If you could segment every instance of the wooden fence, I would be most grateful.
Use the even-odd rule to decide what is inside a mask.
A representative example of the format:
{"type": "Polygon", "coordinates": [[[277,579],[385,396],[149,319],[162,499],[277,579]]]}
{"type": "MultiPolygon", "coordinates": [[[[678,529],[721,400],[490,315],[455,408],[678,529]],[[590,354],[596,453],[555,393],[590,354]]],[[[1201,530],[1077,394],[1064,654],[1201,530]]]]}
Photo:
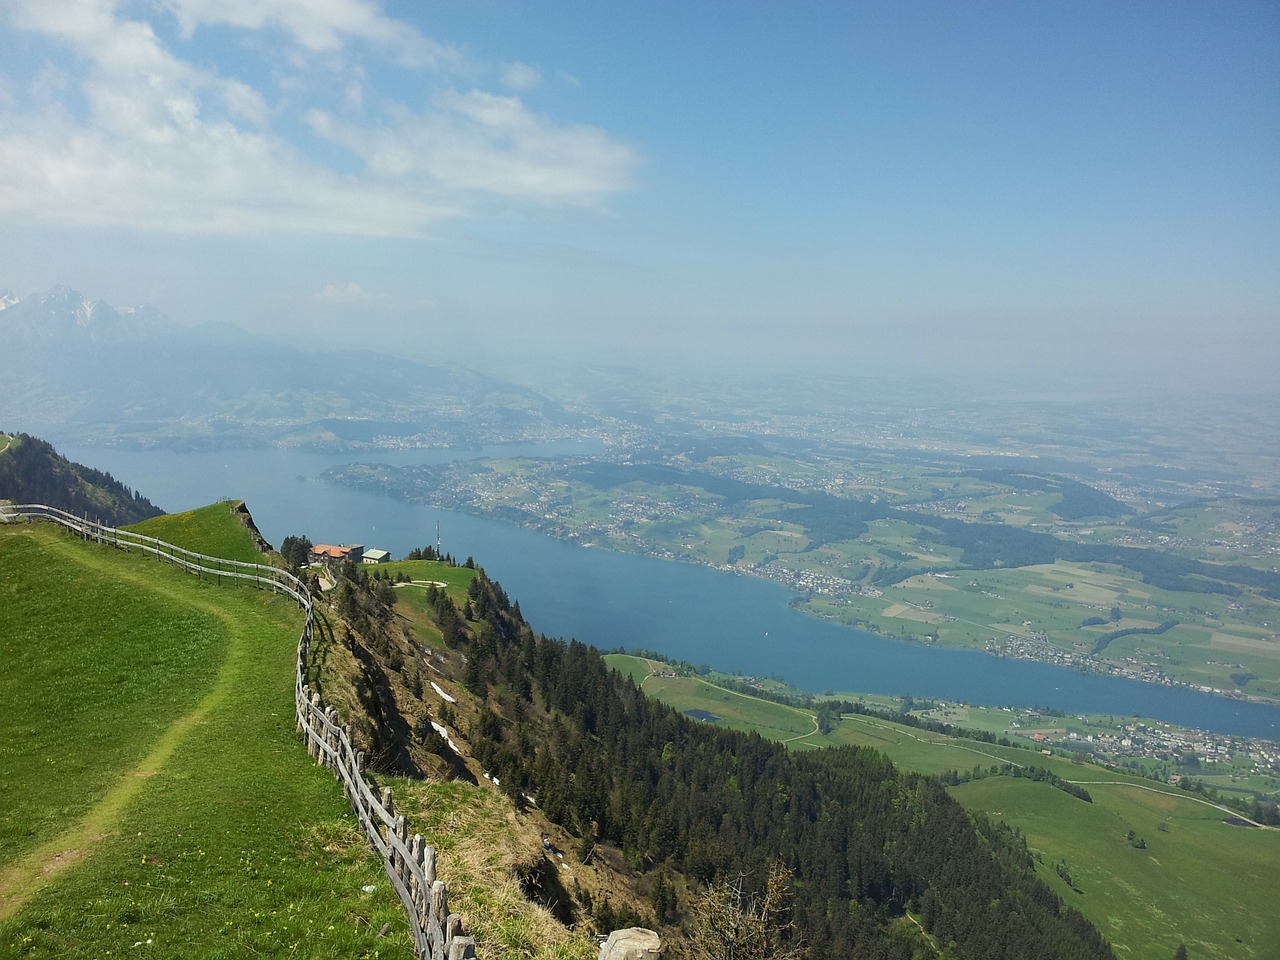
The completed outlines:
{"type": "Polygon", "coordinates": [[[449,912],[446,885],[436,877],[435,852],[420,835],[409,836],[404,816],[396,816],[391,790],[384,787],[377,796],[364,777],[364,753],[353,746],[350,726],[341,723],[333,707],[325,705],[304,680],[315,624],[312,596],[306,584],[283,568],[206,556],[151,537],[103,525],[47,505],[0,506],[0,522],[34,518],[58,523],[82,538],[124,549],[149,553],[194,575],[245,582],[291,597],[305,612],[305,623],[298,643],[295,676],[295,716],[309,754],[338,778],[372,848],[379,854],[383,867],[407,914],[413,937],[415,956],[421,960],[464,960],[475,956],[474,939],[464,935],[460,916],[449,912]]]}

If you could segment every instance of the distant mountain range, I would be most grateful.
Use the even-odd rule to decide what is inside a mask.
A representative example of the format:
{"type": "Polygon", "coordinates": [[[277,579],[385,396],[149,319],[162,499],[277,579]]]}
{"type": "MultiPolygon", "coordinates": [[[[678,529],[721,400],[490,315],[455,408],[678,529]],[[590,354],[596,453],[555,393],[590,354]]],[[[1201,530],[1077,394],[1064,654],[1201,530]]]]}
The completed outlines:
{"type": "Polygon", "coordinates": [[[0,405],[8,425],[68,439],[197,448],[273,445],[364,450],[397,442],[448,445],[575,435],[582,418],[536,392],[451,364],[430,365],[370,351],[325,352],[260,339],[231,324],[215,323],[191,327],[172,322],[152,307],[119,308],[63,287],[25,298],[0,290],[0,341],[4,346],[6,373],[0,385],[0,405]]]}

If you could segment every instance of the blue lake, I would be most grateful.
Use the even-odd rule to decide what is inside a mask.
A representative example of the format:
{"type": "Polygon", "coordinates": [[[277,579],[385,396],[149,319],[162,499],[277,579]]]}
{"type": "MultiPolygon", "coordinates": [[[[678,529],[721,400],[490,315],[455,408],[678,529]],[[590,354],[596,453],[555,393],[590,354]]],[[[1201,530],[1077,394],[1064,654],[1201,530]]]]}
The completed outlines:
{"type": "MultiPolygon", "coordinates": [[[[978,652],[929,649],[806,617],[788,607],[792,594],[777,585],[704,568],[576,546],[514,525],[345,489],[316,479],[326,467],[351,461],[351,455],[306,453],[268,449],[188,453],[57,444],[64,456],[109,472],[170,512],[191,509],[225,497],[245,499],[263,535],[277,546],[286,535],[308,535],[314,542],[361,543],[401,556],[416,546],[434,545],[439,522],[445,550],[460,560],[470,555],[519,602],[524,616],[540,633],[578,639],[601,648],[649,648],[677,658],[746,674],[779,675],[809,691],[837,690],[936,697],[986,705],[1040,705],[1069,712],[1143,716],[1224,733],[1280,739],[1280,707],[1234,701],[1180,688],[1169,688],[1112,677],[1086,675],[1048,665],[994,658],[978,652]]],[[[484,456],[530,456],[596,452],[598,446],[568,442],[455,450],[400,451],[358,459],[400,464],[433,463],[484,456]]]]}

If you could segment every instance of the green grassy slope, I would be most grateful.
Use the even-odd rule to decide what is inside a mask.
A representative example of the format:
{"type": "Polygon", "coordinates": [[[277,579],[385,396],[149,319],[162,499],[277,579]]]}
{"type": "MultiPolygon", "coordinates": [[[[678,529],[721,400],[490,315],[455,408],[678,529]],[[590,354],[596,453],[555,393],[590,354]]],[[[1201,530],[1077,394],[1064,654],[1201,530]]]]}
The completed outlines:
{"type": "Polygon", "coordinates": [[[0,781],[6,815],[0,823],[0,956],[103,957],[145,946],[148,956],[410,957],[403,914],[329,774],[313,765],[295,734],[292,707],[293,664],[302,615],[284,599],[248,590],[220,588],[148,558],[78,541],[47,525],[0,527],[0,657],[23,670],[5,669],[0,680],[0,781]]]}
{"type": "Polygon", "coordinates": [[[212,556],[252,563],[266,563],[266,559],[258,549],[252,536],[232,511],[234,504],[229,502],[219,502],[187,512],[156,517],[132,525],[128,529],[143,535],[160,539],[186,549],[212,556]]]}

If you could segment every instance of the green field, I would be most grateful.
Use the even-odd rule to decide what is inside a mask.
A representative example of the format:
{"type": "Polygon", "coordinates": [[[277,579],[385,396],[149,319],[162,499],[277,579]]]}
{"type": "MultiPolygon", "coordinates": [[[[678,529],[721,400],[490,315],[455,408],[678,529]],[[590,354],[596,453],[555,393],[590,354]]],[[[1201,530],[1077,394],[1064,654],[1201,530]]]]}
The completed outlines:
{"type": "Polygon", "coordinates": [[[1144,666],[1176,680],[1222,690],[1242,690],[1280,699],[1280,642],[1275,641],[1275,625],[1280,622],[1280,603],[1253,596],[1230,597],[1159,590],[1119,566],[1060,562],[1004,570],[962,571],[940,577],[922,573],[882,589],[877,595],[842,598],[813,597],[801,605],[810,612],[892,636],[925,637],[942,646],[986,647],[999,651],[1011,650],[1008,637],[1037,638],[1058,655],[1087,658],[1102,633],[1134,627],[1153,628],[1175,619],[1179,625],[1159,635],[1132,635],[1114,640],[1102,651],[1101,661],[1117,668],[1144,666]],[[1083,626],[1090,617],[1104,620],[1101,624],[1083,626]],[[1118,609],[1121,618],[1111,621],[1111,610],[1118,609]],[[1250,677],[1241,688],[1236,677],[1250,677]]]}
{"type": "Polygon", "coordinates": [[[1272,958],[1280,956],[1280,920],[1273,906],[1280,885],[1280,832],[1224,824],[1222,812],[1193,799],[1117,776],[1100,782],[1093,773],[1085,778],[1094,803],[1085,804],[1048,785],[1007,778],[991,778],[951,788],[964,805],[1017,825],[1039,857],[1038,871],[1062,896],[1088,916],[1117,947],[1117,956],[1162,958],[1171,956],[1178,943],[1186,943],[1189,956],[1217,958],[1272,958]],[[1053,867],[1062,859],[1076,888],[1069,888],[1053,867]],[[1138,849],[1125,838],[1131,829],[1146,847],[1138,849]]]}
{"type": "MultiPolygon", "coordinates": [[[[713,716],[716,725],[738,730],[753,731],[769,739],[788,741],[800,741],[816,735],[816,727],[812,713],[794,707],[758,699],[725,689],[700,678],[674,677],[659,674],[645,675],[646,661],[634,662],[639,659],[620,655],[608,655],[605,661],[633,677],[645,693],[682,711],[702,711],[713,716]]],[[[654,664],[655,669],[661,671],[666,665],[654,664]]]]}
{"type": "MultiPolygon", "coordinates": [[[[1275,896],[1280,890],[1280,830],[1229,825],[1230,813],[1178,789],[1064,756],[948,736],[870,716],[845,715],[829,735],[802,737],[796,745],[851,744],[877,748],[904,769],[935,775],[952,770],[971,775],[975,767],[985,776],[949,789],[968,809],[1007,821],[1024,833],[1045,882],[1095,923],[1114,946],[1118,957],[1139,960],[1167,960],[1183,942],[1191,958],[1280,958],[1280,917],[1275,910],[1275,896]],[[1045,782],[986,774],[1005,763],[1043,768],[1088,790],[1093,802],[1084,802],[1045,782]],[[1059,861],[1075,886],[1069,886],[1058,873],[1059,861]]],[[[697,678],[651,676],[668,665],[624,655],[609,655],[609,664],[633,677],[647,693],[681,710],[704,710],[724,719],[715,722],[786,741],[812,722],[813,713],[720,690],[697,678]]],[[[950,720],[999,733],[1011,715],[1002,711],[973,709],[950,720]]]]}
{"type": "Polygon", "coordinates": [[[609,654],[604,657],[609,666],[630,677],[646,694],[683,712],[696,711],[710,715],[715,719],[698,718],[731,729],[756,732],[769,739],[789,742],[801,747],[833,742],[818,733],[813,712],[728,690],[700,677],[673,676],[669,664],[625,654],[609,654]]]}
{"type": "Polygon", "coordinates": [[[216,587],[147,557],[76,540],[48,524],[0,526],[0,705],[0,955],[55,958],[116,956],[143,949],[148,957],[298,956],[347,958],[411,956],[405,919],[332,777],[312,764],[295,733],[292,705],[293,667],[301,615],[291,603],[265,593],[216,587]]]}
{"type": "Polygon", "coordinates": [[[386,562],[367,568],[370,575],[380,575],[394,579],[401,575],[408,576],[410,583],[443,583],[452,591],[456,591],[464,595],[476,573],[474,569],[463,566],[452,566],[443,561],[431,560],[404,560],[386,562]]]}
{"type": "Polygon", "coordinates": [[[476,575],[475,570],[465,567],[454,567],[442,561],[413,560],[389,562],[377,565],[372,571],[374,575],[386,576],[393,579],[399,575],[409,576],[409,581],[396,584],[396,605],[406,608],[404,612],[420,617],[429,622],[429,618],[422,617],[428,612],[427,591],[429,586],[444,584],[444,589],[458,606],[463,607],[467,600],[467,589],[476,575]]]}

